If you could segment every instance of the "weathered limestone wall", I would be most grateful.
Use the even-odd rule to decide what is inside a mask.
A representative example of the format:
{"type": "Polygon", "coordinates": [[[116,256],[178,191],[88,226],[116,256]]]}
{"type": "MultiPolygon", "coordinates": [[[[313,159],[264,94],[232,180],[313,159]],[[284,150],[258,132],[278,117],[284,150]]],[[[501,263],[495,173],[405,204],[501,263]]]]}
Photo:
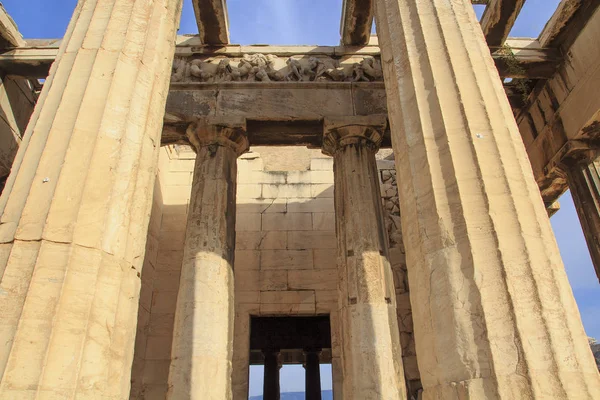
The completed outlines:
{"type": "Polygon", "coordinates": [[[337,293],[336,244],[333,195],[333,161],[318,152],[304,171],[273,171],[285,163],[285,153],[292,159],[303,159],[302,155],[307,153],[302,150],[294,156],[295,150],[291,151],[278,150],[283,156],[277,160],[268,149],[264,159],[257,153],[244,154],[238,162],[238,192],[236,256],[235,267],[236,291],[236,321],[234,343],[234,368],[233,383],[235,399],[246,399],[248,395],[249,329],[250,315],[262,316],[317,315],[329,314],[331,319],[334,386],[340,384],[337,293]],[[265,172],[265,160],[271,169],[265,172]]]}
{"type": "MultiPolygon", "coordinates": [[[[341,388],[337,307],[337,276],[332,160],[316,150],[301,148],[257,147],[238,160],[237,224],[235,268],[236,288],[236,307],[233,387],[234,399],[247,399],[249,348],[249,315],[331,315],[334,389],[341,388]],[[285,170],[291,165],[297,167],[295,171],[285,170]]],[[[184,147],[179,147],[179,152],[164,147],[161,151],[153,211],[148,238],[148,250],[143,271],[135,357],[133,369],[131,399],[164,399],[166,394],[175,307],[183,252],[183,247],[195,154],[184,147]],[[162,208],[158,203],[162,197],[162,208]]],[[[386,223],[390,240],[390,260],[393,268],[398,306],[398,322],[401,338],[406,379],[413,394],[420,386],[416,362],[404,251],[399,225],[398,201],[393,161],[379,160],[378,164],[382,181],[382,201],[388,212],[386,223]]]]}

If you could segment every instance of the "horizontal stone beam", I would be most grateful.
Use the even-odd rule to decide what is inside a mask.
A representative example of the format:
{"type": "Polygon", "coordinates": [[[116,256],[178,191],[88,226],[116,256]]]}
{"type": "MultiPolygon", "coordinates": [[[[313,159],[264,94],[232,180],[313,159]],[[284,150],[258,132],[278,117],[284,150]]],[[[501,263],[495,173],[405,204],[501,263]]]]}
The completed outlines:
{"type": "Polygon", "coordinates": [[[526,38],[508,38],[502,46],[490,46],[495,63],[501,77],[506,78],[547,79],[553,76],[562,59],[560,52],[556,49],[542,48],[540,44],[536,39],[526,38]]]}
{"type": "Polygon", "coordinates": [[[202,43],[208,45],[220,46],[229,44],[228,14],[227,11],[226,0],[192,0],[193,6],[199,31],[199,36],[202,43]]]}
{"type": "Polygon", "coordinates": [[[14,21],[6,11],[0,2],[0,48],[5,48],[25,46],[25,42],[16,25],[14,21]]]}
{"type": "Polygon", "coordinates": [[[344,0],[342,8],[341,31],[341,45],[352,45],[356,46],[367,45],[369,42],[373,21],[373,0],[344,0]]]}
{"type": "MultiPolygon", "coordinates": [[[[350,55],[379,57],[380,51],[378,46],[365,46],[361,47],[351,46],[249,46],[229,45],[216,49],[212,46],[203,45],[199,36],[178,36],[177,41],[176,56],[180,57],[197,56],[211,56],[240,57],[246,54],[272,54],[279,57],[302,56],[333,56],[337,57],[350,55]]],[[[501,76],[519,78],[525,77],[533,79],[543,78],[550,78],[560,60],[559,53],[554,50],[542,48],[535,39],[509,38],[506,42],[512,54],[507,53],[506,48],[492,47],[494,57],[501,76]]],[[[30,46],[7,51],[0,55],[0,70],[10,75],[15,75],[30,78],[45,78],[58,52],[60,40],[29,40],[30,46]]]]}
{"type": "Polygon", "coordinates": [[[502,46],[507,38],[524,4],[525,0],[491,0],[485,9],[481,19],[481,26],[487,42],[489,46],[502,46]]]}

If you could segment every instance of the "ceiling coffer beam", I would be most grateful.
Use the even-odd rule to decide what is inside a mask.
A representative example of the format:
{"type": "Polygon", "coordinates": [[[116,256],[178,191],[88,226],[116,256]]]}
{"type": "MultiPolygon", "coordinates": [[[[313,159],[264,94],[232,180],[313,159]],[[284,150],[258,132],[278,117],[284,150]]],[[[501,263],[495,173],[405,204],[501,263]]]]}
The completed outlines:
{"type": "Polygon", "coordinates": [[[342,8],[341,31],[341,44],[345,45],[357,46],[368,45],[371,33],[373,21],[373,14],[374,0],[344,0],[342,8]]]}
{"type": "Polygon", "coordinates": [[[506,40],[526,0],[490,0],[484,12],[480,22],[486,40],[489,46],[502,46],[506,40]]]}
{"type": "Polygon", "coordinates": [[[194,0],[192,1],[198,27],[200,38],[203,44],[208,45],[220,46],[229,44],[228,14],[227,9],[226,0],[194,0]]]}

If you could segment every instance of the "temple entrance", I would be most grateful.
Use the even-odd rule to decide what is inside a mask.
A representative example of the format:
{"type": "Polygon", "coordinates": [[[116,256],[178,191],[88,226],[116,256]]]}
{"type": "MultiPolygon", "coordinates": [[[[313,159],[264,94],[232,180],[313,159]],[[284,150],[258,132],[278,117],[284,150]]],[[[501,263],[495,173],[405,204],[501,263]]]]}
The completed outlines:
{"type": "Polygon", "coordinates": [[[306,400],[321,400],[321,387],[320,364],[331,364],[331,329],[329,316],[318,316],[314,317],[251,317],[250,352],[250,365],[264,365],[263,400],[278,400],[280,396],[280,368],[284,365],[303,365],[305,372],[305,386],[306,400]]]}

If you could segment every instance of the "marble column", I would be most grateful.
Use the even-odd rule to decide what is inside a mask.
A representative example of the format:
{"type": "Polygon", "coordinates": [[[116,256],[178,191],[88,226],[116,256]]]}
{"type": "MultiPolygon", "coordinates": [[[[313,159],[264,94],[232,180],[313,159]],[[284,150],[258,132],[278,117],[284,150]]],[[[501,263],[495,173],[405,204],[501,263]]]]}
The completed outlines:
{"type": "Polygon", "coordinates": [[[596,273],[600,280],[600,159],[597,159],[589,164],[583,165],[577,162],[567,163],[564,168],[566,172],[569,187],[578,215],[596,273]]]}
{"type": "Polygon", "coordinates": [[[245,121],[231,117],[223,118],[216,117],[199,120],[191,124],[187,130],[188,137],[197,154],[195,163],[186,231],[183,260],[175,316],[169,382],[168,398],[175,400],[186,399],[219,400],[232,399],[231,375],[232,369],[234,314],[234,277],[233,268],[235,244],[237,157],[248,149],[248,141],[245,132],[245,121]]]}
{"type": "Polygon", "coordinates": [[[305,390],[306,400],[321,400],[321,390],[320,367],[320,362],[319,358],[321,350],[308,349],[304,351],[305,358],[305,362],[304,366],[305,370],[305,390]]]}
{"type": "Polygon", "coordinates": [[[464,0],[376,0],[376,15],[397,173],[403,234],[406,250],[411,298],[418,365],[421,374],[425,399],[539,399],[595,398],[600,391],[600,379],[531,167],[501,82],[470,1],[464,0]]]}
{"type": "Polygon", "coordinates": [[[349,117],[338,120],[325,120],[323,144],[323,152],[334,157],[334,188],[339,277],[338,284],[341,331],[341,355],[343,370],[343,391],[345,399],[405,399],[406,395],[396,312],[395,294],[392,274],[388,256],[387,238],[384,225],[378,174],[375,157],[387,123],[385,116],[349,117]]]}
{"type": "Polygon", "coordinates": [[[279,350],[267,349],[263,350],[264,358],[264,372],[263,395],[264,400],[280,400],[280,376],[279,372],[280,368],[279,361],[279,350]]]}
{"type": "Polygon", "coordinates": [[[23,139],[0,202],[0,292],[7,294],[0,297],[0,398],[13,399],[68,398],[87,399],[120,399],[128,397],[136,328],[140,281],[164,114],[182,0],[79,0],[23,139]]]}

